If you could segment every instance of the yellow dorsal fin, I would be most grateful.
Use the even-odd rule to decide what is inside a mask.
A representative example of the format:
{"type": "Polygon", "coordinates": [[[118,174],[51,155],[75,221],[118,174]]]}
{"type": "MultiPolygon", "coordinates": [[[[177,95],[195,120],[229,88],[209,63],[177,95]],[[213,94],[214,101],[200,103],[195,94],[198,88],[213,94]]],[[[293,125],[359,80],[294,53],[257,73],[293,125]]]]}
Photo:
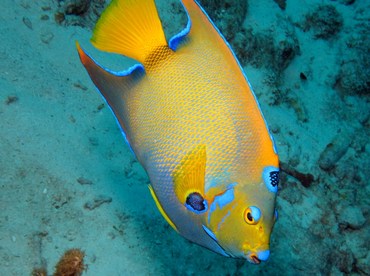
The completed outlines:
{"type": "Polygon", "coordinates": [[[148,185],[150,192],[155,202],[158,209],[167,222],[174,230],[178,232],[177,228],[170,218],[168,216],[161,205],[151,185],[148,185]]]}
{"type": "Polygon", "coordinates": [[[146,57],[154,50],[162,46],[167,46],[167,44],[160,20],[157,11],[154,0],[113,0],[103,13],[97,23],[91,39],[92,44],[98,49],[105,51],[123,55],[135,59],[143,64],[146,57]]]}
{"type": "Polygon", "coordinates": [[[205,197],[204,187],[205,181],[206,157],[206,145],[199,145],[190,152],[184,156],[181,162],[177,165],[172,174],[172,176],[174,183],[174,191],[177,197],[182,204],[185,204],[188,195],[192,193],[196,192],[205,197]]]}

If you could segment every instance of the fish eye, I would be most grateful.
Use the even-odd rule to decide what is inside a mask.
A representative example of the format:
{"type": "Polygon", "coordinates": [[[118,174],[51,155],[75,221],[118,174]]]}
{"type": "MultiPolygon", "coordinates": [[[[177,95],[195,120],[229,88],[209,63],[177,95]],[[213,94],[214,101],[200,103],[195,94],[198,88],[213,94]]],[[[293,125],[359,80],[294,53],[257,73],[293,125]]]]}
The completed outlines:
{"type": "Polygon", "coordinates": [[[244,214],[244,219],[246,223],[253,225],[253,224],[257,224],[261,217],[261,212],[259,208],[254,206],[250,206],[250,207],[245,209],[244,214]]]}
{"type": "Polygon", "coordinates": [[[263,172],[263,179],[265,183],[266,186],[270,192],[276,193],[277,191],[279,180],[279,168],[273,167],[274,166],[269,166],[265,168],[263,172]]]}

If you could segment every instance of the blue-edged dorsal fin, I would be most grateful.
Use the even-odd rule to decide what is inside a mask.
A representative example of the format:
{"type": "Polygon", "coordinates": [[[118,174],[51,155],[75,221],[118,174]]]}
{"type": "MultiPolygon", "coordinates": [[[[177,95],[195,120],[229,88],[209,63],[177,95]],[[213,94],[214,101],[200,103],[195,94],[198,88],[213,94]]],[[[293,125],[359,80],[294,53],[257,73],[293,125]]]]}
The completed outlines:
{"type": "Polygon", "coordinates": [[[127,135],[128,131],[128,124],[125,120],[127,117],[127,99],[128,95],[127,95],[145,74],[144,68],[141,64],[137,64],[124,71],[118,72],[114,72],[102,67],[83,50],[77,42],[76,45],[77,49],[81,61],[91,78],[93,82],[105,100],[113,112],[116,118],[124,136],[130,146],[130,142],[127,135]]]}
{"type": "Polygon", "coordinates": [[[173,51],[177,51],[176,50],[182,42],[183,42],[190,31],[191,25],[191,20],[189,15],[184,5],[182,4],[187,16],[187,24],[185,28],[180,32],[172,37],[169,42],[169,46],[173,51]]]}
{"type": "Polygon", "coordinates": [[[213,46],[220,47],[224,42],[228,47],[229,52],[231,50],[229,45],[226,40],[206,12],[196,0],[181,0],[183,6],[186,12],[189,21],[191,21],[185,29],[187,32],[186,34],[193,43],[197,44],[201,44],[205,47],[213,46]]]}

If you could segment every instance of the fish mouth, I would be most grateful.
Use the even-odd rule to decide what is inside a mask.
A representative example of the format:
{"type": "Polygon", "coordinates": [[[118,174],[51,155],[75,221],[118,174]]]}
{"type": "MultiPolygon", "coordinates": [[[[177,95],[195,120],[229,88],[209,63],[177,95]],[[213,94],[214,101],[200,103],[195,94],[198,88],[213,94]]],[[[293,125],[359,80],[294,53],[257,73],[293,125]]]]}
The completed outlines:
{"type": "Polygon", "coordinates": [[[261,261],[255,254],[251,254],[248,259],[251,263],[256,264],[260,264],[261,262],[261,261]]]}
{"type": "Polygon", "coordinates": [[[267,249],[268,250],[261,250],[257,252],[251,252],[248,254],[247,255],[247,260],[251,263],[255,264],[259,264],[268,260],[270,253],[271,252],[267,249]]]}

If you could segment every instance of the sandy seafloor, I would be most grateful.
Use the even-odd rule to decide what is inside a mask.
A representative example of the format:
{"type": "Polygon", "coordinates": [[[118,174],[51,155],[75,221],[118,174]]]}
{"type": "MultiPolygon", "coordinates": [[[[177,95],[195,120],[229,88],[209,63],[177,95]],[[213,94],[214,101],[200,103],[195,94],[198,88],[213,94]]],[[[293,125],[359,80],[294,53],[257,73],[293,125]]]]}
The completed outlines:
{"type": "MultiPolygon", "coordinates": [[[[244,33],[225,33],[239,47],[238,53],[275,139],[281,160],[288,169],[282,174],[277,203],[279,218],[272,235],[270,260],[258,266],[243,261],[223,257],[188,242],[170,228],[157,210],[147,188],[148,180],[145,172],[131,154],[109,109],[97,92],[80,62],[75,47],[76,39],[103,64],[117,70],[123,70],[131,63],[117,56],[98,54],[89,43],[93,17],[81,16],[85,26],[76,26],[69,14],[61,24],[55,22],[54,13],[64,9],[66,3],[46,0],[2,0],[0,14],[0,235],[0,275],[29,275],[34,267],[46,266],[50,276],[62,252],[73,247],[85,250],[88,268],[84,275],[370,275],[370,232],[369,228],[370,168],[369,39],[370,9],[368,1],[291,0],[285,1],[251,0],[237,32],[244,28],[244,33]],[[291,177],[296,172],[313,175],[314,181],[303,186],[300,177],[291,177]],[[330,12],[318,20],[317,10],[330,12]],[[94,206],[93,200],[104,204],[94,206]],[[287,44],[289,49],[280,56],[287,44]],[[323,8],[325,4],[335,8],[323,8]],[[243,54],[244,46],[249,51],[243,54]],[[85,208],[86,204],[95,208],[85,208]]],[[[159,9],[166,26],[179,29],[174,23],[180,16],[170,4],[163,0],[159,9]]],[[[238,24],[227,4],[223,10],[212,9],[222,18],[215,24],[238,24]]]]}

